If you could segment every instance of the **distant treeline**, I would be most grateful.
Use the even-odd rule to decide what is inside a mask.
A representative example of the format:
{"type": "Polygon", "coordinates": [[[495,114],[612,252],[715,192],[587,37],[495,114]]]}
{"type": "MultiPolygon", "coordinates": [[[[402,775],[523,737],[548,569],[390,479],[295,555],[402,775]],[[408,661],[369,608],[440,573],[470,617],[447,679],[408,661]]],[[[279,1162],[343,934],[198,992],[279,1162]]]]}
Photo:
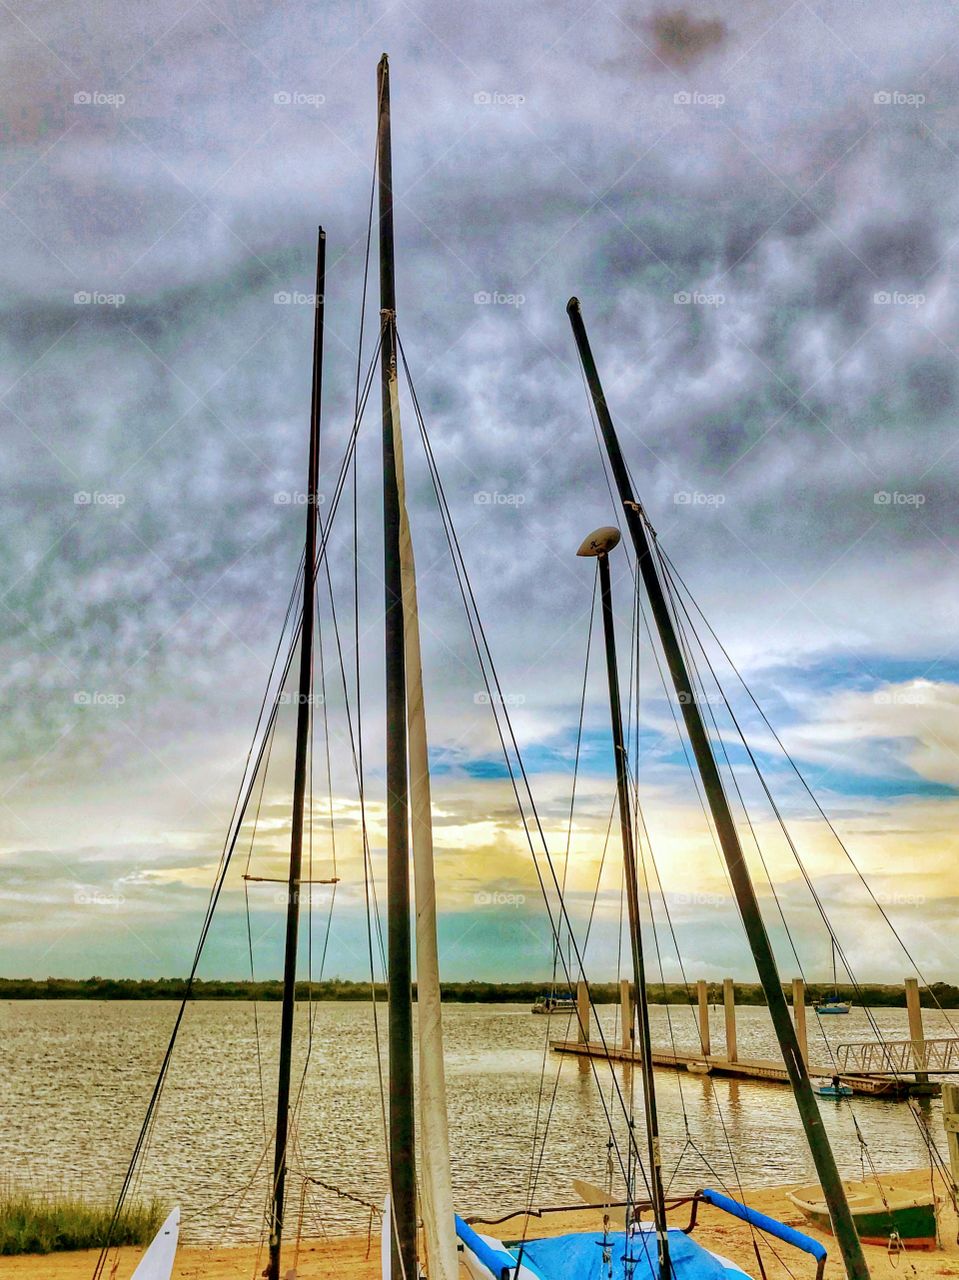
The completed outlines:
{"type": "MultiPolygon", "coordinates": [[[[86,979],[48,978],[44,980],[0,978],[0,999],[181,1000],[187,985],[183,979],[169,978],[135,980],[94,977],[86,979]]],[[[504,983],[475,981],[442,983],[443,1001],[471,1003],[507,1003],[530,1004],[549,987],[538,982],[504,983]]],[[[278,1001],[282,995],[282,984],[277,981],[260,982],[211,980],[194,982],[191,998],[198,1000],[278,1001]]],[[[361,1001],[370,999],[370,983],[333,979],[313,984],[302,982],[297,985],[297,999],[325,1001],[361,1001]]],[[[905,1007],[905,994],[901,984],[865,984],[858,988],[839,985],[839,996],[854,1003],[876,1007],[905,1007]]],[[[959,987],[941,982],[921,990],[921,1003],[927,1007],[959,1008],[959,987]]],[[[649,1001],[655,1004],[683,1004],[696,999],[695,987],[655,984],[649,986],[649,1001]]],[[[762,1005],[766,1002],[759,984],[736,983],[735,998],[740,1005],[762,1005]]],[[[617,983],[597,983],[590,986],[595,1003],[613,1003],[619,999],[617,983]]],[[[809,984],[806,997],[810,1002],[833,991],[831,984],[809,984]]],[[[709,1002],[722,1003],[722,983],[708,983],[709,1002]]],[[[386,999],[385,986],[376,984],[376,999],[386,999]]],[[[787,999],[791,1000],[791,985],[785,985],[787,999]]]]}

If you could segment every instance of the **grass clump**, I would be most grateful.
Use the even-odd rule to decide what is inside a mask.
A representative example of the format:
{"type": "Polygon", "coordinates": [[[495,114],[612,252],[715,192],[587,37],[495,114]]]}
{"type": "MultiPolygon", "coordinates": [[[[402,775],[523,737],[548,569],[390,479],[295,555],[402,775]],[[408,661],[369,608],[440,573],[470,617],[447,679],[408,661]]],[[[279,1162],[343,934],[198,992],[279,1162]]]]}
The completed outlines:
{"type": "MultiPolygon", "coordinates": [[[[47,1254],[53,1252],[99,1248],[105,1243],[113,1216],[113,1207],[102,1204],[91,1204],[75,1196],[62,1194],[39,1194],[4,1187],[0,1192],[0,1256],[23,1254],[47,1254]]],[[[154,1198],[149,1203],[132,1205],[124,1208],[112,1234],[111,1245],[145,1245],[152,1240],[165,1217],[163,1205],[154,1198]]]]}

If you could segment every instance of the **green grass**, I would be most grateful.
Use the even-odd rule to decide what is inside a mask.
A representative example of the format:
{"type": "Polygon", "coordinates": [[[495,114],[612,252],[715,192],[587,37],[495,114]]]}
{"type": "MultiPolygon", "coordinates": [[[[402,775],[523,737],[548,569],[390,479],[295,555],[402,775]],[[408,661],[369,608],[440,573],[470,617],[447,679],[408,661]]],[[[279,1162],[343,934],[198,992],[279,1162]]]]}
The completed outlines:
{"type": "MultiPolygon", "coordinates": [[[[113,1214],[113,1206],[88,1203],[77,1197],[63,1194],[40,1194],[3,1187],[0,1191],[0,1256],[98,1248],[104,1244],[113,1214]]],[[[162,1204],[155,1199],[146,1204],[134,1204],[123,1210],[111,1242],[123,1245],[145,1245],[153,1238],[166,1216],[162,1204]]]]}

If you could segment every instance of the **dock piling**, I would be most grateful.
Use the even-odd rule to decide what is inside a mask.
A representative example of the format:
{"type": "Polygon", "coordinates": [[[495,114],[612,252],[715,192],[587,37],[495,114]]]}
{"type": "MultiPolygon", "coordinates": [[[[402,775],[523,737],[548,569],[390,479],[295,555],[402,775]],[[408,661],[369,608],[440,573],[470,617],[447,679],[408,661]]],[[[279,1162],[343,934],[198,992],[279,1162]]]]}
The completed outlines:
{"type": "Polygon", "coordinates": [[[586,981],[581,979],[577,984],[578,1039],[580,1043],[588,1044],[590,1039],[590,1004],[588,987],[586,981]]]}
{"type": "Polygon", "coordinates": [[[711,1052],[710,1030],[708,996],[708,989],[706,980],[697,980],[697,995],[699,1019],[699,1032],[703,1057],[708,1058],[711,1052]]]}
{"type": "Polygon", "coordinates": [[[726,1058],[730,1063],[735,1063],[738,1059],[736,1029],[734,982],[732,978],[725,978],[723,982],[723,993],[725,1020],[726,1058]]]}
{"type": "Polygon", "coordinates": [[[918,983],[917,978],[906,978],[904,982],[908,1014],[909,1036],[912,1043],[912,1052],[915,1069],[915,1079],[918,1084],[928,1084],[928,1073],[921,1069],[925,1064],[925,1043],[918,983]]]}

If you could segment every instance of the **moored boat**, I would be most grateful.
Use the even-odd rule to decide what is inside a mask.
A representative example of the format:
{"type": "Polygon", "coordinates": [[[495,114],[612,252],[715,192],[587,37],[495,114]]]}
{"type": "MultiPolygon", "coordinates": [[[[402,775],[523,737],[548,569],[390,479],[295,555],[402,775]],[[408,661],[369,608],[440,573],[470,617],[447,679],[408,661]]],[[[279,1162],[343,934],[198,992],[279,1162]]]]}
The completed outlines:
{"type": "Polygon", "coordinates": [[[553,994],[545,993],[537,998],[531,1008],[531,1014],[546,1015],[565,1013],[576,1013],[576,1001],[570,993],[565,993],[553,994]]]}
{"type": "Polygon", "coordinates": [[[850,1013],[851,1007],[849,1003],[842,1000],[836,995],[825,997],[814,1004],[814,1010],[818,1016],[833,1015],[845,1015],[850,1013]]]}
{"type": "Polygon", "coordinates": [[[831,1079],[818,1079],[813,1082],[814,1092],[821,1097],[839,1099],[853,1096],[854,1091],[852,1087],[843,1083],[837,1075],[831,1079]]]}
{"type": "MultiPolygon", "coordinates": [[[[937,1246],[937,1198],[930,1193],[917,1194],[914,1190],[897,1187],[894,1181],[848,1182],[843,1184],[858,1233],[863,1243],[885,1245],[892,1241],[913,1249],[931,1249],[937,1246]]],[[[821,1188],[816,1184],[795,1188],[788,1197],[818,1229],[831,1233],[831,1220],[821,1188]]]]}

